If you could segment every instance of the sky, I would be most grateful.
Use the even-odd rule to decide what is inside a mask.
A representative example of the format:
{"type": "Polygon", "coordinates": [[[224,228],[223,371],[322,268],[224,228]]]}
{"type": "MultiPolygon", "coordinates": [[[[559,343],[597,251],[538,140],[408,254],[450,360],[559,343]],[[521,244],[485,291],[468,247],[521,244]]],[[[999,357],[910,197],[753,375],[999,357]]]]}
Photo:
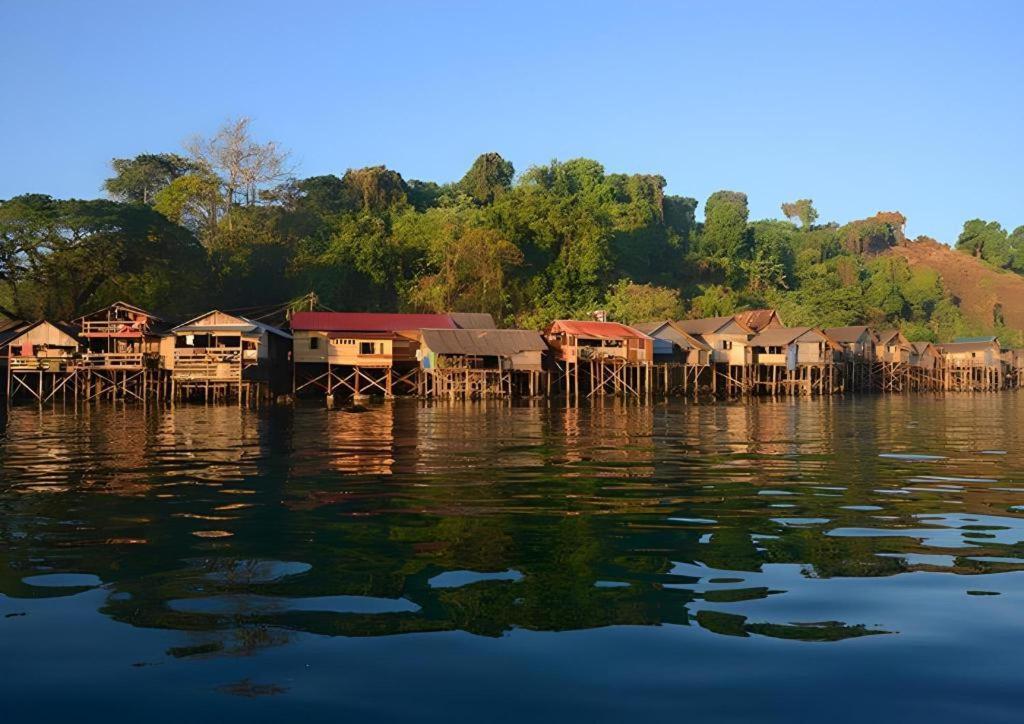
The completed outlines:
{"type": "Polygon", "coordinates": [[[174,3],[54,0],[0,0],[0,199],[32,191],[60,197],[98,197],[112,158],[180,149],[189,135],[213,133],[228,117],[249,116],[260,140],[274,139],[290,149],[299,177],[343,172],[348,168],[384,164],[410,179],[457,181],[480,153],[497,150],[520,170],[555,159],[594,157],[610,172],[662,174],[670,192],[703,200],[720,188],[748,193],[752,219],[779,217],[781,201],[812,197],[823,221],[843,221],[896,209],[908,217],[908,235],[926,234],[951,243],[966,218],[997,220],[1009,229],[1024,224],[1024,1],[774,2],[751,0],[668,2],[454,2],[414,0],[247,2],[178,0],[174,3]]]}

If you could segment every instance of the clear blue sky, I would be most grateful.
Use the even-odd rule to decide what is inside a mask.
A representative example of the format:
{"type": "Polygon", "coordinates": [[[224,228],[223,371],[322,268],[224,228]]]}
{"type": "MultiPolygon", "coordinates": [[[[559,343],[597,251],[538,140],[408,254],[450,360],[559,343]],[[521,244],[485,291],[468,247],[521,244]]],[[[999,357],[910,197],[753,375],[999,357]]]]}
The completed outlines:
{"type": "Polygon", "coordinates": [[[615,172],[657,172],[667,177],[669,192],[704,198],[719,188],[747,191],[753,218],[777,216],[780,201],[812,196],[824,220],[845,220],[896,209],[909,217],[908,232],[953,240],[965,219],[980,216],[1012,228],[1024,223],[1024,2],[617,2],[258,2],[139,2],[0,0],[0,199],[26,192],[98,197],[110,158],[177,149],[189,134],[211,132],[229,115],[251,115],[258,135],[280,141],[292,150],[301,175],[340,173],[347,168],[384,163],[411,179],[457,180],[480,152],[497,150],[521,169],[556,158],[593,157],[615,172]]]}

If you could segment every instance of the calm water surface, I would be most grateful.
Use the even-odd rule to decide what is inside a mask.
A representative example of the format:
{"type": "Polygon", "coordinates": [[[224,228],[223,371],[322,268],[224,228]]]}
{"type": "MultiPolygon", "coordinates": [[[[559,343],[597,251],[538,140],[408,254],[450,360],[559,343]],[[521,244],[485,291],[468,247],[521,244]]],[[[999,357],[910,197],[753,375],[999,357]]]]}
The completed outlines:
{"type": "Polygon", "coordinates": [[[233,407],[181,407],[171,411],[103,406],[83,412],[15,408],[6,418],[0,443],[0,694],[4,720],[206,720],[431,721],[580,720],[783,721],[1021,721],[1024,678],[1024,395],[870,397],[705,406],[675,402],[640,408],[610,402],[593,406],[392,403],[355,413],[304,406],[253,413],[233,407]]]}

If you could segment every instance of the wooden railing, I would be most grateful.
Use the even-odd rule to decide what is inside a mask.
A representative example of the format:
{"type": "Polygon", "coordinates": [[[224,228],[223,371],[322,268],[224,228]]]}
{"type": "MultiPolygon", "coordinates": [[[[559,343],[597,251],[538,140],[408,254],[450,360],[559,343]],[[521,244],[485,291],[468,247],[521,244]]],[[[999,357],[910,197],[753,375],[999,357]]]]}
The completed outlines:
{"type": "Polygon", "coordinates": [[[221,349],[212,348],[208,349],[174,349],[174,378],[188,380],[237,381],[241,376],[242,367],[241,363],[242,357],[241,350],[234,348],[227,348],[221,349]]]}
{"type": "Polygon", "coordinates": [[[135,353],[85,353],[81,355],[79,362],[80,366],[87,368],[125,369],[139,369],[145,366],[155,366],[159,358],[159,354],[139,352],[135,353]]]}
{"type": "Polygon", "coordinates": [[[148,331],[148,323],[144,322],[137,322],[126,320],[100,320],[98,321],[84,321],[81,328],[82,334],[86,336],[95,335],[113,335],[118,334],[123,335],[127,333],[136,334],[140,336],[148,331]]]}

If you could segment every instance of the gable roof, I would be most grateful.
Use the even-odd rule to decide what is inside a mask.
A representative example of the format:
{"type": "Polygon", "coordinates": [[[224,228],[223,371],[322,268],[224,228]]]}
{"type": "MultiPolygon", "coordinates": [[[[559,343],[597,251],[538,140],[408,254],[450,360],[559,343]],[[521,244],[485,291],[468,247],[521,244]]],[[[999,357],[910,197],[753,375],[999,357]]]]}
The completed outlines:
{"type": "Polygon", "coordinates": [[[617,322],[606,322],[571,320],[555,320],[547,329],[547,333],[565,333],[580,337],[603,339],[639,339],[646,340],[651,338],[634,328],[617,322]]]}
{"type": "Polygon", "coordinates": [[[938,345],[938,349],[944,354],[954,353],[961,353],[999,349],[999,344],[994,341],[973,341],[969,342],[955,342],[938,345]]]}
{"type": "Polygon", "coordinates": [[[290,334],[276,327],[238,315],[228,313],[214,309],[191,319],[169,330],[175,333],[200,333],[214,331],[238,332],[240,334],[251,334],[255,332],[274,334],[286,339],[293,339],[290,334]],[[215,314],[219,314],[237,321],[211,325],[203,325],[198,322],[215,314]]]}
{"type": "Polygon", "coordinates": [[[75,326],[71,324],[63,322],[51,322],[47,320],[38,320],[30,323],[24,323],[20,326],[10,328],[5,332],[0,335],[0,344],[5,345],[12,343],[29,332],[42,325],[48,325],[56,329],[71,340],[77,347],[80,343],[78,336],[79,329],[75,326]]]}
{"type": "Polygon", "coordinates": [[[781,327],[763,331],[750,340],[749,345],[759,347],[782,346],[788,345],[809,333],[823,341],[834,344],[827,336],[817,329],[809,327],[781,327]]]}
{"type": "Polygon", "coordinates": [[[953,340],[954,343],[980,343],[985,342],[994,343],[998,343],[998,340],[996,336],[980,336],[976,337],[958,337],[953,340]]]}
{"type": "Polygon", "coordinates": [[[671,320],[647,322],[633,325],[635,329],[651,337],[669,340],[681,346],[709,351],[713,348],[699,337],[688,333],[676,322],[671,320]]]}
{"type": "Polygon", "coordinates": [[[721,316],[717,317],[683,320],[679,320],[676,322],[680,329],[691,335],[713,334],[731,322],[737,322],[742,328],[744,324],[733,316],[721,316]]]}
{"type": "Polygon", "coordinates": [[[921,355],[928,351],[929,347],[938,356],[940,353],[936,345],[928,341],[917,341],[910,343],[916,355],[921,355]]]}
{"type": "Polygon", "coordinates": [[[853,325],[855,326],[834,327],[823,329],[824,333],[834,341],[840,343],[856,343],[865,333],[871,338],[871,331],[869,327],[865,325],[853,325]]]}
{"type": "Polygon", "coordinates": [[[474,356],[487,356],[510,357],[521,352],[532,351],[545,351],[549,348],[539,333],[531,330],[507,329],[421,329],[420,334],[424,345],[435,353],[474,356]]]}
{"type": "Polygon", "coordinates": [[[773,309],[754,309],[737,313],[734,317],[740,324],[753,332],[759,332],[766,328],[774,322],[781,325],[781,321],[778,316],[777,312],[773,309]]]}
{"type": "Polygon", "coordinates": [[[452,329],[457,327],[450,315],[431,314],[365,313],[359,312],[295,312],[290,319],[290,328],[295,331],[356,332],[394,332],[416,330],[428,328],[437,329],[452,329]]]}
{"type": "Polygon", "coordinates": [[[496,329],[495,321],[490,313],[460,312],[452,312],[448,314],[455,326],[461,329],[496,329]]]}
{"type": "Polygon", "coordinates": [[[144,309],[122,301],[117,301],[110,304],[77,317],[74,321],[79,322],[93,316],[97,315],[110,309],[119,307],[134,312],[144,315],[152,320],[163,321],[162,319],[144,309]]]}
{"type": "Polygon", "coordinates": [[[909,345],[909,341],[907,341],[905,337],[899,329],[891,329],[887,330],[884,330],[877,333],[878,339],[878,343],[884,345],[888,345],[896,341],[902,341],[909,345]]]}

